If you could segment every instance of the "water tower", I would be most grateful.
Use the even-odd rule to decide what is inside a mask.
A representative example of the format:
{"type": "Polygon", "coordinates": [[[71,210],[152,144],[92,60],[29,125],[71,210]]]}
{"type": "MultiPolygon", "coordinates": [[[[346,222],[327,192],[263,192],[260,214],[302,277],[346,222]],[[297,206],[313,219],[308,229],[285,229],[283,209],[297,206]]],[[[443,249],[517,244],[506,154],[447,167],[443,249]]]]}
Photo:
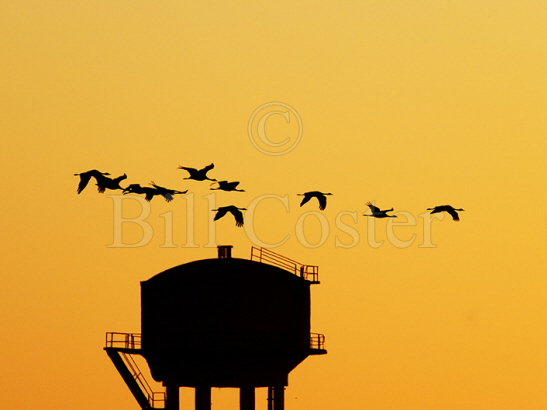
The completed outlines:
{"type": "Polygon", "coordinates": [[[219,246],[218,258],[194,261],[166,270],[141,283],[141,334],[107,333],[106,350],[138,402],[142,409],[164,408],[168,410],[179,410],[179,387],[195,387],[195,410],[211,410],[211,387],[240,388],[240,410],[255,410],[255,388],[268,387],[268,410],[284,410],[284,390],[288,383],[288,374],[309,355],[326,354],[323,335],[310,333],[310,285],[319,283],[317,266],[304,265],[265,249],[252,248],[250,260],[231,257],[231,246],[219,246]],[[136,366],[131,356],[137,354],[143,356],[148,364],[153,378],[165,386],[165,394],[152,393],[136,366]]]}

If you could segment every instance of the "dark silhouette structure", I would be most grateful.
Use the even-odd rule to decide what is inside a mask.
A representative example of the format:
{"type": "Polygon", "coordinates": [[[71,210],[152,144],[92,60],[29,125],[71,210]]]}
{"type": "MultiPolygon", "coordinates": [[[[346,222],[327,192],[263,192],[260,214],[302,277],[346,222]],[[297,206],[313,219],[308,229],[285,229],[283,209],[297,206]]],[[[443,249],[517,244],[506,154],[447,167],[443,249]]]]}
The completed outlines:
{"type": "Polygon", "coordinates": [[[318,283],[318,270],[317,266],[303,265],[265,249],[251,248],[251,260],[231,258],[231,246],[219,246],[217,259],[198,260],[166,270],[141,283],[141,317],[142,335],[108,333],[106,350],[143,409],[152,409],[164,399],[165,410],[179,410],[179,387],[195,387],[195,410],[211,410],[211,387],[240,388],[240,410],[255,410],[255,388],[268,388],[268,410],[284,410],[284,391],[290,371],[310,355],[326,354],[323,335],[310,333],[310,284],[318,283]],[[139,353],[146,359],[154,379],[166,387],[166,398],[160,394],[147,392],[135,371],[131,370],[124,357],[139,353]]]}
{"type": "MultiPolygon", "coordinates": [[[[218,184],[216,188],[209,188],[212,190],[237,191],[240,192],[246,192],[242,189],[237,189],[237,185],[238,186],[240,182],[239,181],[229,182],[226,180],[222,181],[215,182],[218,184]]],[[[216,183],[212,183],[211,185],[213,185],[216,183]]]]}
{"type": "Polygon", "coordinates": [[[333,195],[330,193],[323,193],[319,191],[312,191],[302,194],[296,194],[301,196],[303,195],[304,197],[300,204],[300,207],[307,203],[312,198],[317,198],[319,203],[319,209],[323,211],[326,207],[327,201],[326,195],[333,195]]]}
{"type": "Polygon", "coordinates": [[[430,212],[431,214],[445,211],[451,215],[454,221],[460,221],[459,216],[457,212],[455,211],[464,211],[464,209],[456,209],[449,205],[444,205],[440,206],[437,206],[433,208],[429,208],[426,210],[430,210],[433,212],[430,212]]]}
{"type": "Polygon", "coordinates": [[[233,215],[236,221],[236,226],[241,228],[244,224],[243,214],[242,214],[241,210],[246,210],[246,208],[239,208],[235,206],[231,205],[229,206],[219,207],[218,209],[214,209],[211,211],[216,211],[217,213],[214,218],[214,222],[215,221],[221,218],[229,212],[233,215]]]}
{"type": "Polygon", "coordinates": [[[385,217],[394,218],[398,216],[394,215],[387,215],[387,212],[390,212],[394,210],[393,208],[386,210],[381,210],[370,202],[365,203],[370,209],[373,215],[363,214],[365,216],[369,216],[377,218],[387,218],[385,217]]]}
{"type": "Polygon", "coordinates": [[[212,162],[211,164],[207,166],[202,169],[198,170],[194,168],[179,166],[178,169],[182,169],[187,171],[191,175],[188,177],[183,179],[192,179],[200,181],[208,180],[212,181],[216,181],[216,179],[212,179],[206,176],[207,172],[214,168],[214,164],[212,162]]]}

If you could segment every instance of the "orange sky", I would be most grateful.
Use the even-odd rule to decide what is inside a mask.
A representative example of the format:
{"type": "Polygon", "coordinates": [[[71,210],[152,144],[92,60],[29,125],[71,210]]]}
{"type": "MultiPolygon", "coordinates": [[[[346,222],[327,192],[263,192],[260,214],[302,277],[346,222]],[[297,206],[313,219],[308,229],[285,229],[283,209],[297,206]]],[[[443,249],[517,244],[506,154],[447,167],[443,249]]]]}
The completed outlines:
{"type": "MultiPolygon", "coordinates": [[[[546,409],[547,281],[545,274],[546,187],[547,3],[524,1],[443,1],[251,2],[79,2],[4,1],[0,6],[0,121],[3,206],[0,302],[2,409],[102,408],[133,409],[138,406],[103,350],[106,331],[140,332],[140,282],[175,265],[216,256],[215,244],[233,244],[235,257],[248,258],[252,244],[286,242],[273,250],[300,262],[319,266],[321,284],[312,287],[312,331],[326,334],[327,356],[311,357],[290,374],[286,409],[546,409]],[[146,222],[153,235],[145,245],[131,248],[116,246],[115,198],[96,193],[93,184],[77,196],[77,173],[95,169],[129,177],[122,184],[154,182],[191,193],[170,203],[154,198],[146,222]],[[290,152],[272,156],[255,147],[259,131],[248,126],[256,109],[273,101],[292,107],[289,118],[275,113],[263,120],[263,135],[271,144],[300,140],[290,152]],[[187,181],[177,166],[202,167],[214,161],[210,177],[240,181],[245,193],[212,192],[207,182],[187,181]],[[253,230],[236,228],[228,217],[210,225],[212,203],[253,207],[253,230]],[[436,219],[426,228],[426,208],[444,204],[463,208],[460,222],[436,219]],[[312,189],[333,193],[323,213],[313,201],[300,209],[298,194],[312,189]],[[362,215],[369,200],[383,209],[394,207],[398,220],[371,220],[362,215]],[[190,231],[197,247],[186,247],[190,231]]],[[[237,394],[229,389],[213,390],[213,409],[237,409],[237,394]]],[[[138,243],[143,231],[134,223],[124,224],[122,242],[138,243]]],[[[124,218],[139,216],[140,202],[123,199],[124,218]]],[[[182,388],[181,403],[190,407],[192,393],[182,388]]],[[[265,391],[257,394],[257,409],[266,408],[265,391]]]]}

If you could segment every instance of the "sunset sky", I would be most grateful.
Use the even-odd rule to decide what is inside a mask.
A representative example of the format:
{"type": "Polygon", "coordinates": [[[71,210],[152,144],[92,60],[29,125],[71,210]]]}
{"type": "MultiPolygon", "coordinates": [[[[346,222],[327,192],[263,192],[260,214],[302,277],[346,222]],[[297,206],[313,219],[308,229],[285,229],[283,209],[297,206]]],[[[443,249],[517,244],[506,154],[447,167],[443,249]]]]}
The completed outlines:
{"type": "MultiPolygon", "coordinates": [[[[216,245],[232,244],[234,257],[249,258],[251,246],[269,245],[274,251],[305,264],[318,265],[321,284],[312,286],[312,331],[325,334],[327,355],[310,357],[291,373],[285,397],[287,410],[547,409],[547,259],[546,254],[547,204],[547,2],[533,1],[290,1],[65,1],[9,0],[0,3],[0,166],[2,177],[0,321],[0,409],[135,409],[139,407],[103,349],[106,332],[140,332],[140,282],[166,269],[195,260],[216,257],[216,245]],[[99,195],[93,182],[77,196],[78,173],[94,169],[128,177],[121,185],[155,183],[189,193],[169,203],[156,196],[149,205],[113,190],[99,195]],[[244,192],[211,191],[209,182],[190,181],[178,166],[200,168],[214,162],[211,178],[239,181],[244,192]],[[212,208],[231,204],[248,208],[245,228],[237,228],[230,215],[214,223],[212,208]],[[300,208],[300,193],[314,190],[332,193],[322,213],[314,200],[300,208]],[[431,218],[426,208],[446,204],[465,209],[456,223],[447,215],[431,218]],[[367,218],[369,200],[399,217],[386,219],[367,218]],[[142,216],[143,209],[151,213],[140,225],[130,219],[142,216]]],[[[214,410],[238,409],[235,389],[212,389],[214,410]]],[[[192,408],[192,389],[182,389],[181,408],[192,408]]],[[[257,390],[257,410],[266,408],[266,391],[257,390]]]]}

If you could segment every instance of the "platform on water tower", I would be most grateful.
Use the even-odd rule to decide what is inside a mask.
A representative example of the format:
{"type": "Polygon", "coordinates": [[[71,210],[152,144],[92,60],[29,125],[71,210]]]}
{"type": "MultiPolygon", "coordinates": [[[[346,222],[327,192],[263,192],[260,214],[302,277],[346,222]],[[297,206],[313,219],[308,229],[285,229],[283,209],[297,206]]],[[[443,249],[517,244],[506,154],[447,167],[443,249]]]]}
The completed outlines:
{"type": "Polygon", "coordinates": [[[141,355],[141,334],[137,333],[130,333],[108,332],[106,335],[106,343],[104,349],[142,409],[147,410],[160,410],[165,409],[166,397],[166,392],[154,392],[145,378],[134,359],[132,355],[141,355]]]}

